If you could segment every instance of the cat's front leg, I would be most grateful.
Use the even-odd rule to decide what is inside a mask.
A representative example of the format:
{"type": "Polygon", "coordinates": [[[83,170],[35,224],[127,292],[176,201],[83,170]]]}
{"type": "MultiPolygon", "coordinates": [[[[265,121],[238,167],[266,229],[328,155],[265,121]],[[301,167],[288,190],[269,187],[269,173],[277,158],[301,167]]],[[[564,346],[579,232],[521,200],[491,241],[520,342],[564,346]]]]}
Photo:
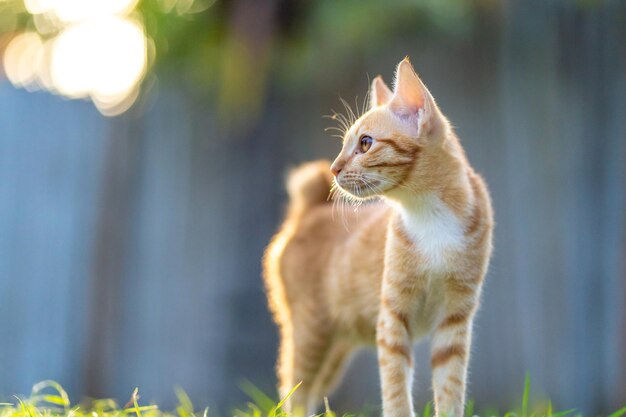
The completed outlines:
{"type": "Polygon", "coordinates": [[[411,392],[413,359],[412,354],[412,348],[408,316],[397,307],[397,302],[390,298],[390,294],[383,290],[377,328],[377,350],[381,381],[384,417],[414,417],[411,392]]]}
{"type": "Polygon", "coordinates": [[[437,322],[432,334],[431,345],[431,364],[433,376],[433,386],[436,417],[462,417],[464,413],[464,408],[466,389],[466,378],[471,342],[473,316],[477,306],[480,284],[459,281],[452,279],[446,284],[446,302],[443,308],[441,319],[437,322]]]}

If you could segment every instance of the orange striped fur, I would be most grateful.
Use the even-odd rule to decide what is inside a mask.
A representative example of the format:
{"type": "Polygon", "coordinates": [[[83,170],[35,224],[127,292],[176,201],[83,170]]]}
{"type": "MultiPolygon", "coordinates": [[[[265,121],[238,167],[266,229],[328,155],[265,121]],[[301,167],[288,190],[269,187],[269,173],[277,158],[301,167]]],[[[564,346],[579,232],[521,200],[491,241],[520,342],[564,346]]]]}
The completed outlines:
{"type": "Polygon", "coordinates": [[[337,382],[351,352],[363,344],[375,344],[378,350],[384,417],[414,417],[411,395],[412,345],[417,339],[430,334],[434,397],[437,416],[462,417],[473,320],[491,252],[493,214],[487,189],[482,179],[470,166],[458,138],[406,58],[399,64],[393,93],[378,76],[372,84],[370,110],[348,127],[343,139],[343,148],[333,164],[323,161],[306,164],[293,171],[288,182],[290,205],[285,222],[267,249],[264,261],[264,275],[270,307],[280,330],[280,348],[277,368],[280,394],[284,396],[298,383],[303,383],[287,403],[288,410],[298,415],[311,415],[337,382]],[[338,191],[358,200],[380,197],[379,201],[364,205],[357,211],[334,213],[327,197],[333,178],[338,191]]]}

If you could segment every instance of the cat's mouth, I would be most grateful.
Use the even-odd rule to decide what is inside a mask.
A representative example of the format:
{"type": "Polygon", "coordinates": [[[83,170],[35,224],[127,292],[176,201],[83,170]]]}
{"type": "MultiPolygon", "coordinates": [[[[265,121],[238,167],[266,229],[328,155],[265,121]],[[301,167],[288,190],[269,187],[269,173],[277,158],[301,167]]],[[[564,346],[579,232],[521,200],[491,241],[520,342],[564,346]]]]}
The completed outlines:
{"type": "Polygon", "coordinates": [[[347,174],[343,175],[336,179],[336,183],[342,190],[351,195],[358,198],[366,198],[378,195],[380,195],[383,191],[380,180],[369,178],[363,175],[347,174]]]}

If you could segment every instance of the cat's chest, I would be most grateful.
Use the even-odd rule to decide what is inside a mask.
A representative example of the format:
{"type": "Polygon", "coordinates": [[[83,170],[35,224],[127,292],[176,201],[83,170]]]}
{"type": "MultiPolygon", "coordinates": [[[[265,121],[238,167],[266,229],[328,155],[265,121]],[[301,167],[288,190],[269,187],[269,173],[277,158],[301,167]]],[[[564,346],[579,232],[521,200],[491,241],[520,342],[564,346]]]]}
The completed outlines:
{"type": "Polygon", "coordinates": [[[410,250],[413,251],[421,271],[433,273],[446,273],[454,270],[459,259],[459,255],[463,253],[466,245],[463,224],[452,211],[439,202],[435,201],[419,210],[411,211],[404,210],[400,212],[399,220],[406,235],[412,243],[410,250]]]}

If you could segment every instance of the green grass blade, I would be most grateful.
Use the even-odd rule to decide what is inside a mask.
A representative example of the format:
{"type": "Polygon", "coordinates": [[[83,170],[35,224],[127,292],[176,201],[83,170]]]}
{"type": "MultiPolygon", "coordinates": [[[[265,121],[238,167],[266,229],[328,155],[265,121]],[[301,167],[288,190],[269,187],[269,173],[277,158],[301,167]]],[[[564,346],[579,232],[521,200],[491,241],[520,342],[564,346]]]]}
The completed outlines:
{"type": "Polygon", "coordinates": [[[248,403],[248,407],[251,411],[247,413],[247,417],[261,417],[265,414],[263,412],[257,404],[252,403],[248,403]]]}
{"type": "Polygon", "coordinates": [[[432,405],[433,405],[432,401],[428,401],[424,406],[421,417],[431,417],[432,413],[432,405]]]}
{"type": "Polygon", "coordinates": [[[325,409],[324,416],[327,417],[336,417],[336,413],[335,412],[331,410],[328,399],[327,397],[324,397],[324,403],[325,409]]]}
{"type": "Polygon", "coordinates": [[[16,397],[20,405],[20,407],[22,411],[22,413],[30,417],[37,417],[36,413],[33,410],[34,407],[32,407],[23,402],[21,399],[16,397]]]}
{"type": "Polygon", "coordinates": [[[243,411],[238,409],[234,409],[232,412],[233,417],[250,417],[249,414],[243,411]]]}
{"type": "Polygon", "coordinates": [[[50,402],[55,404],[64,406],[65,408],[69,408],[70,404],[69,396],[59,383],[53,380],[46,380],[38,383],[33,386],[31,395],[35,396],[45,389],[50,388],[54,390],[58,393],[58,396],[50,396],[47,398],[57,397],[52,401],[45,401],[50,402]]]}
{"type": "Polygon", "coordinates": [[[149,405],[147,406],[141,406],[129,408],[125,411],[141,415],[141,414],[136,413],[138,412],[140,413],[145,411],[158,410],[158,406],[156,405],[149,405]]]}
{"type": "Polygon", "coordinates": [[[181,407],[189,414],[187,415],[193,415],[194,413],[194,408],[192,402],[190,398],[184,390],[180,387],[176,387],[175,389],[175,393],[181,407]]]}
{"type": "Polygon", "coordinates": [[[568,410],[567,410],[555,413],[554,414],[550,413],[549,416],[552,417],[564,417],[569,414],[573,413],[573,412],[577,410],[573,409],[570,409],[568,410]]]}
{"type": "Polygon", "coordinates": [[[275,417],[278,410],[280,410],[285,403],[297,389],[301,386],[302,382],[301,380],[294,388],[291,389],[291,390],[276,406],[272,408],[268,414],[268,417],[275,417]]]}
{"type": "Polygon", "coordinates": [[[119,410],[120,407],[116,401],[112,399],[99,399],[92,401],[92,406],[94,410],[100,413],[103,413],[107,411],[114,411],[119,410]]]}
{"type": "Polygon", "coordinates": [[[80,408],[81,407],[77,406],[68,411],[67,417],[72,417],[76,414],[77,414],[80,408]]]}
{"type": "Polygon", "coordinates": [[[474,413],[474,401],[470,399],[470,400],[467,401],[465,408],[465,416],[468,417],[473,417],[474,413]]]}
{"type": "MultiPolygon", "coordinates": [[[[139,395],[138,394],[138,388],[136,387],[133,392],[131,396],[131,400],[129,401],[130,407],[129,407],[124,410],[126,413],[130,412],[135,413],[137,417],[142,417],[142,411],[142,407],[139,407],[138,402],[139,395]]],[[[157,407],[155,406],[149,406],[150,408],[148,409],[154,409],[157,407]]],[[[147,410],[144,406],[143,410],[147,410]]]]}
{"type": "Polygon", "coordinates": [[[252,383],[247,380],[243,380],[245,381],[240,382],[239,386],[242,391],[253,400],[256,405],[260,408],[263,413],[268,413],[276,404],[276,402],[252,383]]]}
{"type": "Polygon", "coordinates": [[[28,402],[34,405],[38,405],[41,403],[45,403],[60,406],[64,408],[68,408],[70,404],[69,403],[66,398],[64,398],[58,395],[47,395],[36,395],[29,398],[28,402]]]}
{"type": "Polygon", "coordinates": [[[626,414],[626,407],[624,407],[609,415],[608,417],[620,417],[626,414]]]}
{"type": "Polygon", "coordinates": [[[522,401],[522,417],[528,417],[528,404],[529,400],[530,384],[530,378],[528,373],[527,373],[525,378],[524,391],[522,401]]]}

